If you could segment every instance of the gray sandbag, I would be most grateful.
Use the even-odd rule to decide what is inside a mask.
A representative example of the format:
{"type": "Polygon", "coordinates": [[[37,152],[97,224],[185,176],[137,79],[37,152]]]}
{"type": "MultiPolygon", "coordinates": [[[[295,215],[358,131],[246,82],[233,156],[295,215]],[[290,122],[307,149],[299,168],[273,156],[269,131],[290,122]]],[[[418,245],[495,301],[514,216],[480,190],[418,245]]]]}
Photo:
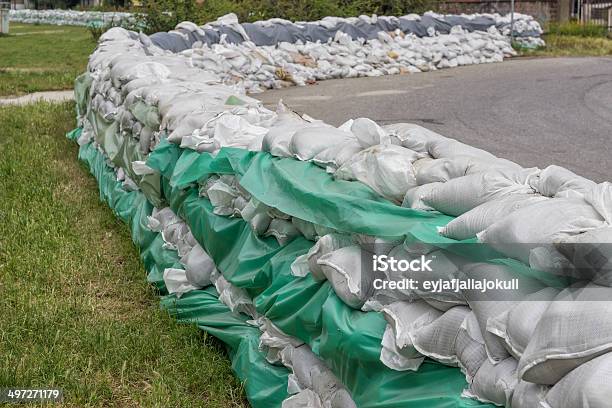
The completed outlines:
{"type": "Polygon", "coordinates": [[[582,365],[570,372],[549,390],[542,405],[546,408],[609,408],[612,401],[612,353],[608,353],[592,360],[582,365]]]}
{"type": "Polygon", "coordinates": [[[423,202],[423,198],[429,196],[432,190],[438,189],[442,182],[432,183],[414,187],[408,190],[405,195],[402,202],[401,207],[411,208],[416,210],[431,211],[435,209],[428,205],[423,202]]]}
{"type": "Polygon", "coordinates": [[[494,334],[504,340],[507,349],[515,358],[520,359],[533,335],[539,322],[551,303],[559,293],[559,289],[548,287],[529,295],[518,303],[499,315],[488,319],[486,330],[494,334]]]}
{"type": "Polygon", "coordinates": [[[420,353],[414,347],[409,333],[416,328],[428,325],[440,317],[443,313],[427,304],[427,303],[421,300],[412,302],[402,301],[395,302],[386,306],[382,310],[383,316],[390,326],[394,335],[395,343],[399,349],[404,350],[406,356],[412,358],[416,358],[420,357],[420,353]]]}
{"type": "Polygon", "coordinates": [[[296,217],[292,217],[291,220],[292,223],[303,236],[308,240],[312,241],[316,241],[317,234],[315,228],[314,224],[308,221],[306,221],[296,217]]]}
{"type": "Polygon", "coordinates": [[[318,258],[317,263],[325,276],[332,286],[336,294],[344,303],[353,308],[360,309],[366,301],[373,293],[374,270],[373,272],[370,262],[363,262],[362,255],[362,248],[358,245],[351,245],[326,254],[318,258]]]}
{"type": "Polygon", "coordinates": [[[386,130],[381,127],[375,122],[368,118],[358,118],[353,120],[350,127],[350,131],[354,134],[361,147],[365,149],[375,145],[387,144],[391,144],[391,139],[386,130]]]}
{"type": "Polygon", "coordinates": [[[486,202],[511,193],[533,193],[533,189],[528,184],[529,179],[536,170],[530,169],[519,171],[507,170],[493,170],[489,172],[472,174],[452,179],[447,182],[442,183],[422,197],[422,201],[427,205],[443,213],[455,216],[460,215],[486,202]]]}
{"type": "Polygon", "coordinates": [[[461,156],[468,156],[483,160],[495,160],[497,157],[486,151],[463,143],[453,139],[435,139],[428,142],[427,149],[429,153],[432,157],[437,159],[442,158],[451,158],[461,156]]]}
{"type": "Polygon", "coordinates": [[[354,244],[352,237],[349,235],[337,233],[331,233],[323,236],[311,247],[307,254],[307,258],[308,266],[312,275],[315,280],[326,280],[325,275],[318,262],[321,257],[338,249],[349,246],[354,244]]]}
{"type": "Polygon", "coordinates": [[[396,145],[376,145],[361,151],[346,162],[333,174],[336,179],[347,180],[357,180],[367,185],[384,197],[399,204],[403,199],[408,190],[416,186],[416,180],[412,163],[423,156],[419,153],[396,145]]]}
{"type": "Polygon", "coordinates": [[[478,370],[487,358],[484,340],[476,316],[474,312],[470,312],[466,317],[460,327],[455,342],[455,351],[457,358],[457,363],[466,377],[467,383],[471,383],[478,370]]]}
{"type": "Polygon", "coordinates": [[[268,132],[264,137],[262,143],[262,150],[270,152],[273,156],[287,157],[291,157],[293,154],[290,148],[291,141],[296,131],[312,126],[316,125],[303,119],[301,116],[287,108],[280,101],[277,110],[277,117],[270,127],[268,132]]]}
{"type": "Polygon", "coordinates": [[[530,253],[533,249],[543,246],[551,246],[555,241],[593,229],[605,226],[604,220],[601,216],[592,206],[582,199],[578,198],[556,198],[550,200],[542,201],[517,210],[492,225],[477,235],[479,242],[488,244],[503,254],[529,264],[530,253]]]}
{"type": "Polygon", "coordinates": [[[425,358],[420,353],[416,352],[416,356],[411,352],[415,349],[411,347],[402,349],[398,347],[393,330],[390,324],[386,325],[381,344],[380,361],[387,367],[396,371],[417,371],[425,358]]]}
{"type": "Polygon", "coordinates": [[[398,140],[401,145],[409,149],[422,153],[428,153],[428,143],[435,141],[447,141],[452,140],[428,129],[418,125],[410,123],[399,123],[382,126],[383,128],[398,140]]]}
{"type": "Polygon", "coordinates": [[[303,345],[295,348],[291,347],[286,349],[282,352],[284,364],[292,368],[294,373],[301,384],[307,388],[312,390],[319,396],[325,407],[338,408],[357,408],[345,387],[325,364],[325,363],[314,354],[308,345],[303,345]]]}
{"type": "Polygon", "coordinates": [[[510,194],[484,203],[462,214],[440,229],[440,234],[446,237],[458,240],[462,240],[474,237],[480,232],[509,214],[517,210],[541,201],[547,200],[549,198],[534,194],[510,194]]]}
{"type": "Polygon", "coordinates": [[[265,237],[272,236],[276,239],[280,246],[284,246],[285,245],[295,238],[300,235],[299,231],[294,225],[291,221],[283,219],[277,218],[271,219],[271,221],[266,231],[263,236],[265,237]]]}
{"type": "Polygon", "coordinates": [[[323,408],[322,403],[318,395],[313,391],[309,389],[304,389],[298,393],[290,396],[282,402],[281,408],[323,408]]]}
{"type": "Polygon", "coordinates": [[[269,228],[272,218],[268,213],[270,207],[252,197],[241,211],[241,216],[245,221],[249,223],[255,234],[259,236],[263,236],[269,228]]]}
{"type": "Polygon", "coordinates": [[[185,270],[176,268],[166,268],[163,272],[163,277],[164,283],[167,289],[169,294],[175,294],[179,298],[184,294],[199,288],[190,283],[187,279],[185,272],[185,270]]]}
{"type": "Polygon", "coordinates": [[[416,174],[417,184],[421,185],[436,182],[445,182],[465,175],[481,173],[501,168],[505,168],[517,170],[522,168],[518,165],[505,159],[482,159],[470,156],[455,156],[457,157],[435,159],[422,166],[416,174]]]}
{"type": "Polygon", "coordinates": [[[458,276],[462,280],[487,281],[512,283],[513,279],[518,279],[518,287],[511,289],[498,288],[488,289],[484,291],[476,289],[462,291],[463,295],[476,316],[486,346],[487,356],[494,365],[505,359],[510,355],[502,339],[487,330],[488,320],[504,313],[522,300],[528,295],[544,289],[544,285],[535,279],[520,276],[508,266],[485,263],[473,263],[462,268],[458,276]]]}
{"type": "Polygon", "coordinates": [[[436,320],[429,324],[414,328],[409,332],[413,347],[422,354],[442,363],[448,365],[457,366],[458,362],[456,348],[456,339],[463,323],[466,318],[471,312],[469,308],[464,306],[456,306],[448,310],[436,320]]]}
{"type": "Polygon", "coordinates": [[[517,362],[514,358],[510,357],[495,365],[486,360],[476,374],[468,390],[463,391],[463,396],[471,397],[486,403],[492,403],[499,406],[510,406],[513,396],[514,390],[518,382],[516,375],[517,362]]]}
{"type": "Polygon", "coordinates": [[[600,285],[607,286],[612,286],[612,227],[603,227],[565,238],[559,241],[554,243],[555,248],[570,261],[576,270],[574,276],[581,279],[588,280],[600,285]]]}
{"type": "Polygon", "coordinates": [[[549,386],[542,385],[520,380],[517,384],[514,390],[511,407],[514,408],[536,408],[540,407],[546,395],[550,388],[549,386]]]}
{"type": "Polygon", "coordinates": [[[579,176],[567,169],[556,165],[551,165],[541,171],[538,181],[534,185],[536,191],[545,196],[552,197],[570,197],[579,198],[589,192],[596,184],[596,183],[583,177],[579,176]]]}
{"type": "Polygon", "coordinates": [[[540,320],[519,362],[519,375],[521,379],[534,383],[551,385],[556,383],[569,372],[590,360],[612,351],[612,322],[610,318],[612,314],[612,288],[605,287],[590,283],[575,285],[564,290],[552,301],[540,320]]]}
{"type": "Polygon", "coordinates": [[[296,131],[293,136],[289,145],[289,149],[293,156],[302,161],[308,161],[313,159],[321,152],[333,146],[342,146],[355,140],[355,136],[351,133],[328,125],[320,125],[302,128],[296,131]]]}
{"type": "Polygon", "coordinates": [[[215,267],[214,261],[199,244],[193,247],[181,260],[181,262],[184,266],[187,280],[192,285],[199,288],[205,287],[211,284],[211,275],[215,267]]]}

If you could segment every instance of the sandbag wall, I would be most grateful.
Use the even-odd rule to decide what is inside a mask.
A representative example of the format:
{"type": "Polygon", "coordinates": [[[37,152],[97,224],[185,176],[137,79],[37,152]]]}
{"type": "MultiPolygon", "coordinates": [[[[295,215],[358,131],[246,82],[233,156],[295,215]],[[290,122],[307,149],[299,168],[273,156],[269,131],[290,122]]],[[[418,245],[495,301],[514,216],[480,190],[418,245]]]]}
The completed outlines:
{"type": "Polygon", "coordinates": [[[99,25],[101,26],[112,22],[118,24],[122,22],[128,22],[133,21],[132,13],[122,12],[74,11],[76,10],[43,10],[22,9],[18,10],[10,10],[9,17],[10,21],[22,23],[35,24],[68,25],[78,26],[99,25]]]}
{"type": "MultiPolygon", "coordinates": [[[[528,169],[412,124],[380,126],[365,117],[349,121],[337,128],[293,111],[282,104],[273,112],[246,95],[244,75],[229,82],[223,72],[195,67],[189,57],[162,49],[147,36],[114,28],[105,34],[90,60],[88,72],[77,80],[75,89],[80,129],[70,135],[81,145],[80,154],[98,178],[104,200],[131,225],[151,280],[165,295],[161,303],[181,320],[194,322],[226,343],[252,406],[467,407],[493,404],[517,407],[605,407],[609,398],[610,365],[612,293],[609,273],[612,189],[609,183],[596,184],[557,166],[528,169]],[[408,278],[471,281],[518,279],[519,284],[514,291],[375,289],[374,279],[390,281],[408,278]],[[431,259],[432,273],[392,275],[372,270],[361,259],[383,254],[408,261],[431,259]]],[[[223,54],[202,53],[208,58],[234,59],[241,56],[225,42],[223,54]]]]}

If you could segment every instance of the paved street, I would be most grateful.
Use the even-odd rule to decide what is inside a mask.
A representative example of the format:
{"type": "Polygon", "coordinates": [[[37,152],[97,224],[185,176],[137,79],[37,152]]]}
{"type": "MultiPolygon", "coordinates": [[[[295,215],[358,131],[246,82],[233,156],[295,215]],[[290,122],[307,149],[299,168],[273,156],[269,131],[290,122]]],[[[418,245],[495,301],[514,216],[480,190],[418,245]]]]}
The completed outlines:
{"type": "Polygon", "coordinates": [[[557,58],[553,59],[517,59],[498,64],[477,65],[420,74],[324,81],[311,86],[269,91],[255,96],[272,108],[280,97],[294,109],[336,125],[350,118],[365,116],[384,124],[399,122],[413,122],[517,162],[524,166],[544,167],[550,164],[562,165],[580,174],[598,181],[612,180],[612,58],[557,58]]]}

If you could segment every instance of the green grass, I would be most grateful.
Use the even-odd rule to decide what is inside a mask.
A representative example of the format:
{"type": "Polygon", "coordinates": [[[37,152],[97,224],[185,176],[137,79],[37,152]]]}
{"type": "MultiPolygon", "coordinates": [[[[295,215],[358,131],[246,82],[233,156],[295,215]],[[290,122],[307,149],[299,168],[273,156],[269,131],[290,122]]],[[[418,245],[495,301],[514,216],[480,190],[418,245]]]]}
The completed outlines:
{"type": "Polygon", "coordinates": [[[55,104],[40,103],[22,107],[0,107],[0,118],[0,258],[0,387],[58,387],[64,390],[65,406],[168,407],[246,407],[242,386],[233,377],[228,359],[218,343],[193,326],[180,325],[159,308],[157,296],[147,284],[144,271],[127,229],[99,199],[95,180],[76,159],[77,146],[63,137],[65,132],[75,126],[73,103],[55,104]]]}
{"type": "Polygon", "coordinates": [[[543,36],[547,46],[536,50],[524,49],[519,49],[519,55],[524,56],[543,56],[547,57],[568,56],[612,56],[612,39],[591,37],[560,35],[551,34],[543,36]]]}
{"type": "Polygon", "coordinates": [[[19,95],[31,92],[53,90],[72,89],[74,78],[86,69],[88,57],[95,47],[95,43],[87,28],[81,27],[21,24],[11,23],[10,28],[10,35],[0,37],[0,96],[19,95]]]}
{"type": "Polygon", "coordinates": [[[546,32],[553,35],[575,36],[584,37],[606,37],[607,33],[607,28],[601,25],[589,23],[582,24],[575,21],[563,23],[557,23],[553,22],[549,23],[546,32]]]}

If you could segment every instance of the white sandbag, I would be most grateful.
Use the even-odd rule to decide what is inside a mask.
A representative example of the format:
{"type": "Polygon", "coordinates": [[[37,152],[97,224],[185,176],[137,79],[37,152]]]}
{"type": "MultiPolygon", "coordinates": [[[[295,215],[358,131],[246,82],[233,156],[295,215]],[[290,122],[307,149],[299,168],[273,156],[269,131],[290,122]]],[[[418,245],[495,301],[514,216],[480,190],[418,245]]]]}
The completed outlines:
{"type": "Polygon", "coordinates": [[[212,185],[207,191],[207,195],[214,208],[213,212],[218,215],[232,215],[234,212],[234,208],[233,204],[234,200],[239,194],[237,190],[233,186],[228,184],[223,180],[220,179],[212,185]]]}
{"type": "Polygon", "coordinates": [[[401,203],[407,191],[416,186],[416,180],[412,163],[423,155],[397,145],[376,145],[362,151],[341,166],[334,174],[336,179],[347,180],[357,180],[369,186],[375,191],[386,198],[397,203],[401,203]]]}
{"type": "Polygon", "coordinates": [[[180,298],[183,294],[195,290],[199,288],[191,284],[188,280],[186,276],[185,270],[181,269],[173,268],[166,268],[163,272],[163,279],[168,293],[173,294],[180,298]]]}
{"type": "Polygon", "coordinates": [[[555,165],[551,165],[541,171],[538,181],[534,185],[537,191],[544,196],[553,197],[570,197],[579,198],[589,192],[596,184],[592,181],[578,175],[565,168],[555,165]]]}
{"type": "Polygon", "coordinates": [[[380,361],[386,366],[396,371],[417,371],[424,360],[424,357],[417,352],[417,356],[413,358],[407,349],[400,349],[396,343],[395,335],[394,335],[392,327],[388,324],[385,329],[381,343],[381,348],[380,361]]]}
{"type": "Polygon", "coordinates": [[[391,139],[388,133],[380,126],[370,119],[366,118],[357,118],[352,123],[349,130],[353,133],[361,147],[365,149],[375,145],[384,145],[391,144],[391,139]]]}
{"type": "Polygon", "coordinates": [[[517,384],[514,390],[511,407],[514,408],[537,408],[541,407],[541,403],[543,402],[547,392],[549,391],[550,387],[525,381],[520,380],[517,384]]]}
{"type": "Polygon", "coordinates": [[[405,195],[402,202],[401,207],[411,208],[416,210],[431,211],[435,209],[430,206],[425,204],[422,198],[429,196],[432,190],[438,189],[442,184],[441,182],[437,182],[414,187],[408,190],[405,195]]]}
{"type": "Polygon", "coordinates": [[[463,322],[470,313],[470,308],[463,306],[457,306],[450,309],[437,319],[431,323],[411,330],[409,334],[414,348],[422,354],[447,365],[457,366],[458,362],[456,350],[456,339],[463,322]]]}
{"type": "Polygon", "coordinates": [[[302,161],[308,161],[315,158],[321,152],[333,146],[342,146],[356,140],[353,134],[328,125],[320,126],[312,126],[297,130],[294,134],[289,145],[289,149],[293,156],[302,161]]]}
{"type": "Polygon", "coordinates": [[[160,232],[169,225],[181,222],[180,218],[168,207],[165,207],[161,209],[154,208],[151,215],[147,217],[148,224],[148,228],[152,231],[156,232],[160,232]]]}
{"type": "Polygon", "coordinates": [[[237,287],[229,282],[215,269],[211,275],[211,280],[215,286],[216,289],[219,294],[219,300],[229,308],[234,314],[242,313],[257,319],[259,315],[254,306],[251,299],[245,289],[237,287]]]}
{"type": "Polygon", "coordinates": [[[397,246],[389,255],[388,261],[397,261],[397,266],[401,261],[406,265],[416,260],[418,265],[422,266],[421,270],[411,268],[405,271],[399,270],[399,266],[393,270],[391,266],[387,267],[382,265],[377,268],[386,275],[388,280],[397,281],[404,279],[411,279],[418,283],[418,287],[407,293],[401,292],[408,298],[420,298],[435,308],[444,312],[456,306],[467,305],[466,300],[461,292],[447,285],[456,277],[463,265],[470,263],[467,259],[444,250],[436,250],[424,255],[415,255],[407,246],[397,246]]]}
{"type": "Polygon", "coordinates": [[[486,360],[476,374],[468,390],[465,390],[462,395],[466,397],[474,398],[485,403],[492,403],[499,406],[510,406],[515,388],[518,382],[516,375],[517,362],[514,358],[510,357],[496,365],[490,364],[492,363],[486,360]]]}
{"type": "Polygon", "coordinates": [[[326,254],[319,257],[317,263],[338,296],[344,303],[356,309],[360,309],[368,298],[373,294],[373,288],[374,273],[370,267],[371,263],[364,263],[362,257],[362,248],[358,245],[351,245],[326,254]]]}
{"type": "Polygon", "coordinates": [[[477,158],[483,160],[494,160],[498,158],[490,153],[484,150],[465,144],[453,139],[438,139],[429,141],[427,145],[427,150],[432,157],[437,159],[442,158],[451,158],[459,156],[468,156],[477,158]]]}
{"type": "Polygon", "coordinates": [[[524,299],[528,295],[544,289],[544,285],[537,280],[519,275],[508,266],[485,263],[474,263],[463,267],[458,277],[465,280],[500,282],[505,284],[508,289],[502,288],[494,288],[483,291],[478,289],[464,290],[463,295],[476,316],[486,347],[487,355],[491,363],[495,364],[507,358],[509,354],[502,339],[487,330],[488,320],[502,314],[524,299]],[[514,279],[518,279],[516,287],[511,286],[514,279]]]}
{"type": "Polygon", "coordinates": [[[536,329],[537,325],[551,303],[559,293],[559,289],[548,287],[529,295],[524,299],[501,314],[488,319],[486,330],[503,339],[507,349],[516,359],[520,359],[524,352],[536,329]]]}
{"type": "Polygon", "coordinates": [[[478,370],[487,358],[484,340],[476,316],[474,312],[470,312],[466,317],[460,327],[455,342],[455,351],[457,358],[457,363],[466,377],[467,383],[471,383],[478,370]]]}
{"type": "Polygon", "coordinates": [[[533,189],[529,186],[527,181],[535,170],[526,169],[518,172],[510,171],[494,170],[490,172],[473,174],[452,179],[447,182],[442,183],[422,197],[424,204],[446,214],[458,216],[484,203],[511,193],[533,193],[533,189]]]}
{"type": "Polygon", "coordinates": [[[364,149],[356,140],[351,140],[351,141],[341,144],[332,145],[319,152],[312,160],[312,162],[321,167],[326,168],[330,172],[334,172],[358,153],[364,149]]]}
{"type": "Polygon", "coordinates": [[[550,245],[555,241],[593,229],[604,226],[604,221],[600,214],[590,205],[580,198],[558,198],[550,200],[542,201],[515,211],[506,217],[498,221],[477,235],[479,242],[488,244],[500,252],[510,257],[529,263],[529,256],[532,249],[542,246],[550,245]]]}
{"type": "Polygon", "coordinates": [[[279,245],[283,246],[285,245],[296,237],[300,235],[299,230],[288,220],[277,218],[271,220],[268,228],[264,234],[264,237],[273,236],[278,241],[279,245]]]}
{"type": "Polygon", "coordinates": [[[612,286],[612,227],[604,227],[595,229],[576,235],[568,237],[554,243],[556,249],[572,264],[575,269],[573,276],[579,279],[584,279],[603,286],[612,286]]]}
{"type": "Polygon", "coordinates": [[[304,389],[298,393],[290,396],[282,402],[281,408],[323,408],[322,403],[318,395],[313,391],[309,389],[304,389]]]}
{"type": "Polygon", "coordinates": [[[605,408],[610,406],[612,399],[612,353],[608,353],[592,360],[580,366],[572,371],[555,384],[546,395],[543,405],[546,408],[605,408]]]}
{"type": "Polygon", "coordinates": [[[273,156],[287,157],[291,157],[292,153],[290,149],[290,145],[295,132],[312,125],[312,124],[305,120],[296,113],[290,110],[280,101],[277,110],[277,117],[264,137],[262,143],[262,150],[270,152],[273,156]]]}
{"type": "Polygon", "coordinates": [[[424,165],[416,174],[417,183],[420,185],[436,182],[443,182],[466,175],[481,173],[501,168],[520,170],[520,166],[507,160],[501,159],[482,159],[470,156],[455,156],[457,157],[435,159],[424,165]]]}
{"type": "Polygon", "coordinates": [[[521,379],[531,382],[551,385],[556,383],[565,375],[577,367],[603,354],[612,351],[612,322],[610,318],[612,311],[612,288],[604,287],[593,284],[579,285],[565,289],[552,301],[540,320],[529,343],[526,348],[519,362],[519,374],[521,379]]]}
{"type": "Polygon", "coordinates": [[[308,240],[312,241],[316,241],[317,234],[313,223],[300,219],[296,217],[292,217],[291,222],[304,237],[308,240]]]}
{"type": "Polygon", "coordinates": [[[422,300],[418,300],[413,302],[399,301],[386,306],[382,310],[383,315],[393,331],[395,339],[395,343],[399,349],[404,349],[405,353],[409,353],[410,358],[415,358],[419,357],[419,353],[413,346],[410,337],[410,332],[416,328],[428,325],[440,317],[443,313],[432,307],[422,300]]]}
{"type": "Polygon", "coordinates": [[[396,137],[401,145],[409,149],[422,153],[428,153],[428,144],[433,141],[446,141],[451,140],[437,133],[418,125],[410,123],[398,123],[384,126],[383,128],[392,135],[396,137]]]}
{"type": "Polygon", "coordinates": [[[242,210],[241,215],[244,220],[249,223],[255,234],[259,236],[263,236],[269,228],[272,218],[267,211],[271,208],[252,197],[242,210]]]}
{"type": "Polygon", "coordinates": [[[584,194],[585,201],[592,205],[600,214],[605,219],[608,224],[612,226],[612,183],[608,182],[604,182],[592,187],[589,191],[584,194]]]}
{"type": "Polygon", "coordinates": [[[484,230],[491,225],[500,220],[509,214],[519,209],[541,201],[547,200],[549,198],[534,194],[509,194],[484,203],[462,214],[440,229],[440,234],[446,237],[458,240],[468,239],[476,236],[476,234],[484,230]]]}
{"type": "Polygon", "coordinates": [[[194,286],[200,288],[205,287],[211,284],[211,275],[215,267],[214,261],[212,259],[204,249],[198,244],[193,247],[185,256],[181,258],[181,262],[185,268],[186,277],[189,283],[194,286]]]}
{"type": "Polygon", "coordinates": [[[331,233],[323,236],[312,246],[307,255],[308,264],[311,274],[315,280],[324,280],[325,276],[318,261],[323,255],[330,253],[338,249],[352,245],[354,242],[350,235],[335,233],[331,233]]]}
{"type": "Polygon", "coordinates": [[[344,386],[320,358],[318,358],[306,344],[298,347],[293,347],[283,350],[283,364],[291,368],[301,384],[306,388],[311,389],[317,394],[323,403],[323,407],[344,408],[357,408],[350,395],[344,386]]]}

